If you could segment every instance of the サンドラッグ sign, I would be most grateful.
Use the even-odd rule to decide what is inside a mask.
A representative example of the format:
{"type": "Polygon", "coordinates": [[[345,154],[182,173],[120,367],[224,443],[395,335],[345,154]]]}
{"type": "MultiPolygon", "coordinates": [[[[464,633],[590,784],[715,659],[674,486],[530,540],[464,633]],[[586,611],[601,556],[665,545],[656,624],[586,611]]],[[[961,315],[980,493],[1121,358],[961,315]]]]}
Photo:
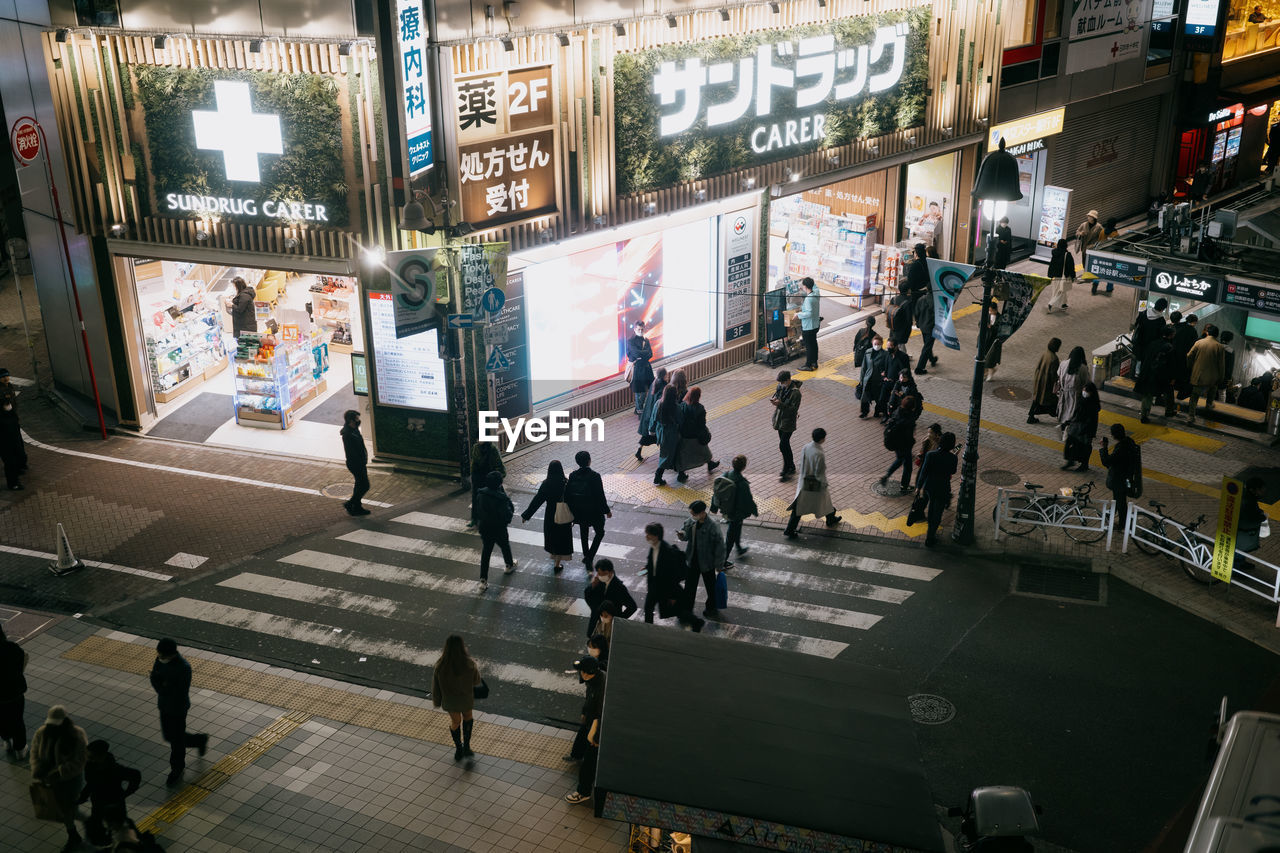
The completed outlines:
{"type": "Polygon", "coordinates": [[[615,57],[614,83],[618,195],[651,190],[728,171],[751,164],[772,161],[924,124],[926,98],[930,12],[926,8],[847,18],[828,23],[683,44],[673,44],[615,57]]]}

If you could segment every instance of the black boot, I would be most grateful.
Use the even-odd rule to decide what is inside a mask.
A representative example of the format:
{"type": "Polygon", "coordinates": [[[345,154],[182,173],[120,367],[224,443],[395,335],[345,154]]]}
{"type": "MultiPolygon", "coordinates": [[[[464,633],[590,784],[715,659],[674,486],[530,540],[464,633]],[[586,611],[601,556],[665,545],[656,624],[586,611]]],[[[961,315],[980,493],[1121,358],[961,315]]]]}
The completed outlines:
{"type": "Polygon", "coordinates": [[[455,745],[454,761],[459,761],[464,757],[465,753],[460,729],[451,729],[451,736],[455,745]]]}
{"type": "Polygon", "coordinates": [[[463,744],[462,748],[464,757],[473,757],[474,755],[470,747],[471,738],[474,725],[474,720],[468,719],[463,722],[462,728],[463,734],[463,744]]]}

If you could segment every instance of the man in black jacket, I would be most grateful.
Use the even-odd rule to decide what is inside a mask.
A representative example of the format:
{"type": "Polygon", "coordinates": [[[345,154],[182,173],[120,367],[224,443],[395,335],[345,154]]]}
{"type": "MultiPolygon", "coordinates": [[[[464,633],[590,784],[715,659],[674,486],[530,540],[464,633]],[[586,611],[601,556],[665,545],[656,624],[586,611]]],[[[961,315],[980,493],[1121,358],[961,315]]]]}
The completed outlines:
{"type": "Polygon", "coordinates": [[[355,516],[369,515],[370,511],[362,506],[362,499],[371,487],[367,471],[367,448],[359,429],[361,420],[360,412],[348,409],[344,414],[344,425],[340,432],[342,439],[347,468],[354,476],[354,485],[352,497],[343,504],[349,514],[355,516]]]}
{"type": "Polygon", "coordinates": [[[1165,418],[1171,418],[1177,413],[1173,393],[1174,370],[1173,347],[1174,328],[1161,324],[1155,333],[1155,338],[1146,343],[1140,353],[1135,390],[1140,396],[1140,423],[1149,423],[1149,415],[1153,402],[1159,399],[1165,407],[1165,418]]]}
{"type": "Polygon", "coordinates": [[[883,383],[885,367],[888,356],[883,347],[883,340],[880,335],[873,335],[871,347],[865,352],[861,370],[858,391],[860,402],[860,418],[866,419],[874,403],[875,415],[880,416],[883,411],[879,403],[880,395],[883,383]]]}
{"type": "Polygon", "coordinates": [[[1117,441],[1114,450],[1109,448],[1108,438],[1104,436],[1101,441],[1100,460],[1107,470],[1106,485],[1112,492],[1115,503],[1115,519],[1118,524],[1124,524],[1127,514],[1130,485],[1140,473],[1141,467],[1140,452],[1135,442],[1127,435],[1123,424],[1115,423],[1110,428],[1110,435],[1117,441]]]}
{"type": "Polygon", "coordinates": [[[1196,326],[1198,318],[1193,314],[1188,314],[1183,322],[1179,322],[1182,318],[1180,312],[1174,311],[1170,316],[1170,323],[1173,327],[1174,335],[1172,342],[1173,348],[1173,368],[1175,388],[1180,399],[1189,396],[1191,390],[1190,379],[1190,368],[1187,362],[1187,355],[1199,336],[1196,326]]]}
{"type": "Polygon", "coordinates": [[[682,624],[692,624],[694,632],[700,632],[705,622],[692,614],[692,608],[684,606],[684,593],[682,581],[686,573],[686,560],[679,548],[665,541],[663,524],[655,522],[645,525],[644,532],[649,548],[645,570],[648,581],[648,588],[644,604],[645,623],[653,623],[656,607],[658,618],[678,617],[682,624]]]}
{"type": "Polygon", "coordinates": [[[926,363],[936,366],[939,359],[933,355],[934,344],[935,314],[934,300],[931,294],[925,294],[915,300],[913,308],[914,320],[921,333],[923,339],[921,352],[914,373],[922,375],[927,374],[926,363]]]}
{"type": "Polygon", "coordinates": [[[157,656],[150,674],[150,682],[157,695],[157,701],[163,737],[170,745],[170,764],[171,770],[166,783],[171,786],[181,781],[185,763],[185,750],[195,747],[201,757],[205,755],[208,743],[208,734],[191,734],[186,731],[186,719],[190,704],[189,693],[192,677],[191,666],[179,652],[175,640],[163,637],[157,644],[157,656]]]}
{"type": "Polygon", "coordinates": [[[589,573],[593,570],[595,557],[604,534],[605,519],[612,517],[600,475],[590,468],[591,456],[587,451],[579,451],[574,458],[579,467],[568,476],[564,500],[568,504],[580,531],[584,565],[589,573]],[[588,528],[594,531],[594,538],[588,544],[588,528]]]}
{"type": "Polygon", "coordinates": [[[487,475],[484,487],[477,492],[473,504],[477,525],[482,541],[479,591],[483,593],[489,588],[487,581],[491,556],[495,545],[500,549],[505,562],[504,573],[510,574],[516,570],[517,564],[512,555],[507,527],[514,515],[514,505],[503,489],[503,474],[491,470],[487,475]]]}
{"type": "Polygon", "coordinates": [[[615,603],[618,618],[627,619],[638,609],[634,599],[621,579],[616,576],[612,562],[602,558],[595,564],[595,575],[584,591],[584,599],[591,610],[586,633],[588,637],[595,635],[601,606],[606,600],[615,603]]]}
{"type": "Polygon", "coordinates": [[[125,799],[140,788],[141,776],[140,771],[119,764],[111,753],[109,744],[104,740],[95,740],[87,745],[87,759],[84,772],[85,784],[78,803],[91,802],[91,813],[86,822],[86,833],[91,843],[104,846],[111,843],[113,832],[127,824],[128,820],[125,799]]]}
{"type": "Polygon", "coordinates": [[[927,249],[924,243],[917,243],[913,248],[914,257],[907,266],[906,284],[902,291],[913,299],[931,292],[931,282],[927,264],[927,249]]]}
{"type": "Polygon", "coordinates": [[[896,308],[891,319],[889,340],[902,346],[906,345],[910,338],[914,317],[913,313],[915,298],[913,294],[905,292],[898,295],[894,301],[896,308]]]}
{"type": "Polygon", "coordinates": [[[879,395],[877,403],[876,413],[882,417],[888,414],[892,392],[898,377],[904,369],[910,373],[911,367],[910,356],[901,345],[891,338],[887,343],[884,358],[882,362],[883,367],[879,395]]]}

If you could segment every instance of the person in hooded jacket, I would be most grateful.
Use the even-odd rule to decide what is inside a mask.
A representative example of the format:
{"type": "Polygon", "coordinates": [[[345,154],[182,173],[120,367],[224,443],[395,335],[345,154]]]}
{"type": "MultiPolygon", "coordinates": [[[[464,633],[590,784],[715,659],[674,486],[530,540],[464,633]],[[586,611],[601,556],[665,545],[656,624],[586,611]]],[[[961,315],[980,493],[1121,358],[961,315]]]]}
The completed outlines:
{"type": "Polygon", "coordinates": [[[45,723],[34,732],[30,747],[30,770],[32,783],[42,785],[51,790],[62,815],[67,834],[67,841],[62,853],[69,853],[80,848],[82,839],[76,826],[76,804],[83,787],[88,743],[85,731],[74,723],[60,704],[49,708],[45,723]]]}
{"type": "Polygon", "coordinates": [[[913,292],[899,294],[894,301],[896,308],[890,321],[890,331],[889,340],[901,346],[905,346],[910,339],[914,318],[913,314],[915,298],[913,292]]]}
{"type": "Polygon", "coordinates": [[[477,441],[472,445],[470,457],[470,474],[472,493],[471,518],[467,526],[476,527],[478,520],[476,506],[476,496],[479,491],[486,486],[488,474],[495,471],[505,477],[505,465],[503,461],[496,441],[477,441]]]}
{"type": "Polygon", "coordinates": [[[1060,361],[1058,355],[1062,342],[1058,337],[1052,337],[1047,344],[1046,351],[1042,354],[1033,374],[1033,388],[1031,405],[1026,421],[1029,425],[1039,423],[1036,415],[1042,413],[1055,413],[1057,405],[1057,377],[1060,361]]]}
{"type": "Polygon", "coordinates": [[[491,556],[495,545],[500,548],[505,564],[505,573],[510,574],[516,570],[518,564],[512,555],[507,527],[514,513],[514,505],[503,488],[503,475],[496,471],[489,471],[485,486],[478,491],[475,502],[477,525],[482,541],[479,592],[485,592],[488,587],[488,576],[491,556]]]}
{"type": "Polygon", "coordinates": [[[1149,303],[1146,308],[1137,315],[1131,327],[1131,346],[1138,369],[1141,370],[1141,361],[1143,354],[1151,343],[1162,338],[1161,332],[1167,323],[1164,313],[1168,307],[1168,298],[1161,297],[1153,303],[1149,303]]]}
{"type": "Polygon", "coordinates": [[[552,460],[548,465],[547,474],[525,511],[521,515],[522,522],[527,522],[539,508],[545,504],[543,528],[544,549],[550,556],[553,561],[553,571],[560,572],[563,568],[563,562],[572,559],[573,549],[572,521],[558,524],[555,519],[558,504],[564,501],[567,479],[560,460],[552,460]]]}
{"type": "Polygon", "coordinates": [[[235,338],[239,338],[243,333],[257,333],[258,330],[254,303],[256,296],[254,288],[250,287],[242,277],[236,276],[232,280],[235,292],[233,296],[227,300],[226,308],[231,317],[232,333],[235,338]]]}
{"type": "Polygon", "coordinates": [[[889,395],[887,413],[884,420],[888,420],[900,406],[906,397],[915,397],[918,405],[923,399],[912,374],[910,370],[900,370],[889,395]]]}

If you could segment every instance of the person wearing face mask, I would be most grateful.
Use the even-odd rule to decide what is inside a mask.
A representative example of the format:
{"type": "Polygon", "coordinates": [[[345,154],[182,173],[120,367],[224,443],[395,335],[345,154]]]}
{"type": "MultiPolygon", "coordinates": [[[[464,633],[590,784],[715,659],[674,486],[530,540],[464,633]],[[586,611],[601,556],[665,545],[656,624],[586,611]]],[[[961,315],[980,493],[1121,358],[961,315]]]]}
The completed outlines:
{"type": "Polygon", "coordinates": [[[684,594],[681,583],[686,573],[686,560],[679,548],[665,541],[663,524],[652,521],[644,527],[645,539],[649,547],[644,573],[647,579],[648,587],[644,603],[644,618],[646,623],[653,624],[656,610],[657,618],[663,619],[675,616],[684,624],[691,624],[693,632],[700,632],[705,621],[693,615],[691,605],[688,609],[683,606],[684,594]]]}
{"type": "Polygon", "coordinates": [[[859,418],[867,418],[872,405],[875,404],[875,414],[878,418],[884,413],[879,401],[885,374],[888,355],[883,347],[883,339],[878,334],[872,337],[871,347],[864,355],[859,384],[855,392],[861,401],[859,418]]]}
{"type": "Polygon", "coordinates": [[[1088,464],[1092,451],[1092,443],[1097,433],[1100,410],[1100,402],[1096,385],[1092,382],[1086,382],[1082,389],[1072,417],[1066,429],[1063,453],[1065,462],[1060,469],[1066,471],[1074,470],[1082,472],[1088,470],[1088,464]]]}
{"type": "Polygon", "coordinates": [[[650,363],[654,355],[652,346],[646,336],[646,323],[642,320],[635,324],[633,336],[628,339],[626,346],[626,357],[632,366],[630,384],[635,400],[635,414],[642,415],[647,393],[655,378],[654,372],[650,363]]]}
{"type": "Polygon", "coordinates": [[[357,410],[347,410],[344,414],[344,425],[340,432],[343,443],[346,464],[354,479],[353,496],[342,505],[350,515],[357,516],[369,515],[370,511],[363,507],[362,500],[371,487],[367,469],[367,449],[360,430],[361,416],[357,410]]]}
{"type": "Polygon", "coordinates": [[[800,388],[801,382],[792,378],[790,371],[782,370],[777,375],[777,386],[770,400],[774,408],[772,419],[772,426],[779,434],[779,449],[784,463],[778,480],[784,482],[794,475],[796,469],[791,446],[791,437],[796,428],[797,417],[802,398],[800,388]]]}
{"type": "Polygon", "coordinates": [[[884,368],[881,378],[881,388],[879,398],[877,402],[877,413],[883,417],[888,415],[893,391],[898,378],[904,370],[910,374],[911,367],[910,356],[901,345],[892,338],[886,344],[884,368]]]}

